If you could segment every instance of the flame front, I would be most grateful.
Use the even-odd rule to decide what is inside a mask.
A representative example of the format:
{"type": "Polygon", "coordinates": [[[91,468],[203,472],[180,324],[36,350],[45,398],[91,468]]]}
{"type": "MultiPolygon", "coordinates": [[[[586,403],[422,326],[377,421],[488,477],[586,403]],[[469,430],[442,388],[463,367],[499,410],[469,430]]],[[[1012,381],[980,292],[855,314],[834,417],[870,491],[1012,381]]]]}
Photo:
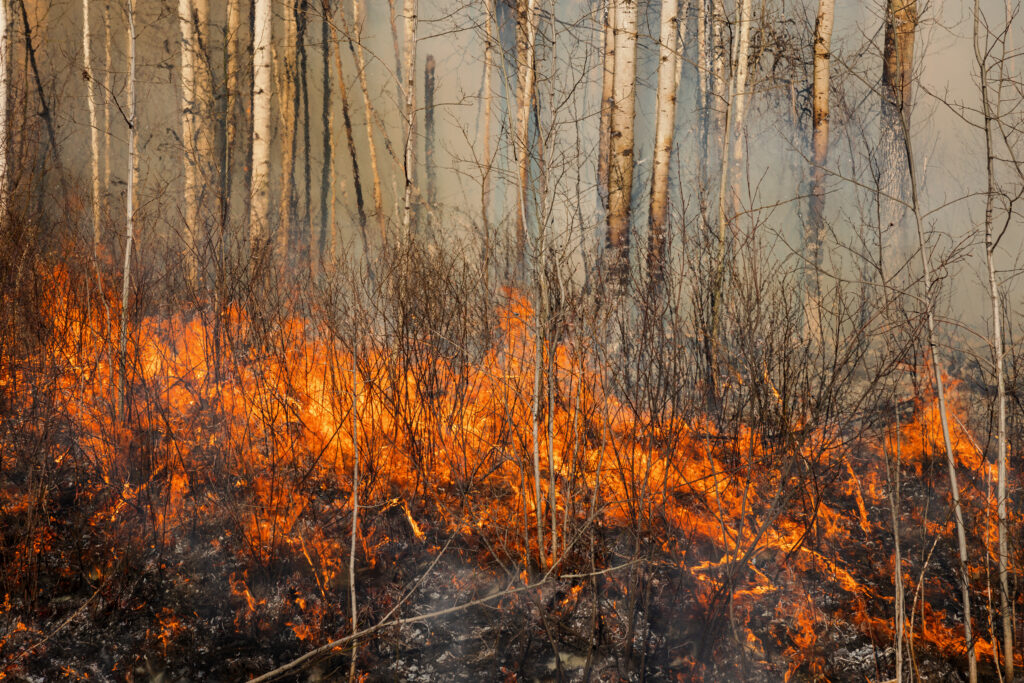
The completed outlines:
{"type": "MultiPolygon", "coordinates": [[[[821,638],[840,617],[882,650],[894,636],[893,577],[898,570],[916,608],[902,626],[918,647],[961,658],[966,649],[955,609],[953,576],[936,577],[922,557],[936,540],[945,549],[953,533],[942,478],[933,478],[931,507],[896,503],[915,529],[904,541],[903,567],[894,566],[890,500],[893,466],[915,471],[920,480],[943,459],[937,412],[926,395],[911,419],[872,444],[851,444],[838,427],[769,438],[747,426],[726,433],[702,415],[667,421],[635,411],[608,389],[598,361],[569,338],[538,347],[533,311],[524,296],[508,291],[491,344],[477,353],[401,353],[386,339],[367,338],[355,356],[323,324],[293,316],[264,334],[240,308],[228,307],[214,324],[197,316],[149,317],[129,340],[131,420],[116,418],[119,369],[103,308],[84,308],[68,295],[67,275],[57,273],[50,284],[46,313],[54,329],[40,355],[16,359],[16,372],[0,379],[8,415],[25,415],[24,423],[4,431],[3,458],[10,461],[21,437],[42,443],[33,466],[75,474],[67,493],[89,515],[89,537],[76,548],[66,542],[60,517],[39,518],[36,488],[7,489],[1,499],[3,519],[19,521],[27,539],[4,551],[5,585],[31,591],[24,577],[58,565],[64,582],[85,581],[98,590],[123,569],[133,547],[164,548],[205,543],[211,561],[230,569],[223,585],[202,587],[231,596],[235,629],[268,631],[281,624],[302,641],[320,643],[347,632],[346,597],[352,581],[348,566],[354,456],[361,457],[359,554],[362,567],[393,559],[385,550],[400,537],[438,553],[433,545],[455,536],[482,570],[493,570],[496,559],[516,567],[570,573],[578,567],[583,535],[599,528],[612,535],[630,530],[658,552],[651,564],[687,589],[678,609],[713,622],[724,614],[747,658],[769,670],[772,656],[785,657],[785,680],[825,678],[821,638]],[[271,567],[311,579],[317,590],[274,601],[266,579],[271,567]],[[32,423],[36,403],[50,400],[62,416],[58,422],[32,423]],[[544,380],[550,391],[537,400],[538,358],[549,359],[544,380]]],[[[962,426],[955,426],[955,454],[970,483],[964,499],[972,522],[995,547],[994,472],[962,426]]],[[[147,637],[164,650],[187,638],[189,616],[166,608],[155,615],[147,637]]],[[[707,658],[699,653],[676,659],[681,677],[701,678],[707,658]]],[[[0,640],[0,653],[24,630],[8,595],[3,607],[11,626],[0,640]]],[[[567,612],[588,595],[580,579],[557,601],[556,610],[567,612]]],[[[970,580],[980,595],[987,578],[978,564],[970,580]]],[[[978,656],[993,659],[992,638],[980,638],[978,656]]]]}

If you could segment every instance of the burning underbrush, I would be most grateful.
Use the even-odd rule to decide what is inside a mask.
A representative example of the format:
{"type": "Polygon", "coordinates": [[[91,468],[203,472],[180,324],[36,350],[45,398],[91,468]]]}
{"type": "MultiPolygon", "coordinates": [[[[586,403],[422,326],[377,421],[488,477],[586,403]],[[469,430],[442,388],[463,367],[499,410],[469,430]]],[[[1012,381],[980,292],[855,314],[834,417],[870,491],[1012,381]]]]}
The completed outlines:
{"type": "MultiPolygon", "coordinates": [[[[886,680],[894,668],[894,519],[899,525],[908,666],[927,676],[963,670],[966,656],[945,464],[934,401],[926,389],[886,414],[816,422],[789,409],[786,387],[762,364],[728,368],[734,393],[759,393],[760,414],[783,416],[774,423],[725,418],[724,408],[681,409],[675,396],[648,405],[634,398],[646,386],[640,374],[624,380],[607,367],[630,350],[599,345],[568,317],[542,333],[527,297],[507,290],[477,314],[488,323],[472,342],[409,315],[337,321],[327,306],[282,307],[279,315],[258,317],[240,303],[187,314],[140,313],[123,356],[117,351],[114,298],[74,296],[83,284],[61,269],[40,277],[33,343],[10,343],[0,357],[0,591],[0,679],[237,680],[261,674],[360,628],[355,669],[370,680],[488,680],[657,678],[683,680],[886,680]]],[[[989,602],[995,530],[994,469],[966,427],[966,408],[955,401],[954,439],[973,551],[970,578],[976,605],[989,602]]],[[[305,681],[348,676],[352,642],[344,641],[289,674],[305,681]]],[[[982,670],[993,665],[992,626],[975,616],[982,670]]]]}

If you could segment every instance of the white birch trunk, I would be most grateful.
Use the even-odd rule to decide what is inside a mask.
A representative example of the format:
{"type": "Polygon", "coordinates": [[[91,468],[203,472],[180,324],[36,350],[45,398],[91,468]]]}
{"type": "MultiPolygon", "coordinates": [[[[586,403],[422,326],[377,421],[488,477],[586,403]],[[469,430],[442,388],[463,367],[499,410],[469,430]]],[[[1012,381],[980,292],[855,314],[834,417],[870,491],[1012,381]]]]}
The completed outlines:
{"type": "Polygon", "coordinates": [[[749,62],[750,26],[752,18],[752,0],[741,0],[739,12],[739,34],[734,62],[734,79],[733,88],[734,96],[730,104],[731,111],[729,115],[733,119],[731,126],[734,136],[731,142],[731,163],[733,167],[731,197],[732,214],[734,217],[740,213],[740,180],[742,176],[740,169],[743,160],[745,115],[749,100],[748,87],[749,62]]]}
{"type": "Polygon", "coordinates": [[[0,0],[0,227],[6,222],[8,208],[9,176],[9,170],[7,157],[9,136],[8,107],[8,99],[10,87],[8,71],[8,61],[9,19],[6,0],[0,0]]]}
{"type": "Polygon", "coordinates": [[[9,20],[6,0],[0,0],[0,226],[6,221],[8,207],[9,173],[7,157],[9,133],[8,112],[9,79],[8,72],[8,50],[9,20]]]}
{"type": "Polygon", "coordinates": [[[331,76],[330,57],[331,45],[329,24],[331,20],[331,0],[321,0],[321,29],[322,107],[321,111],[322,141],[322,161],[320,181],[320,203],[319,228],[313,231],[311,220],[310,255],[310,264],[313,277],[318,279],[327,255],[327,239],[331,223],[331,184],[333,173],[333,142],[331,76]]]}
{"type": "Polygon", "coordinates": [[[830,56],[835,0],[819,0],[815,31],[812,94],[812,166],[811,170],[812,184],[809,202],[809,217],[804,242],[809,276],[807,280],[810,307],[809,312],[816,308],[819,291],[819,272],[821,264],[821,240],[824,229],[825,175],[829,144],[829,114],[830,56]]]}
{"type": "Polygon", "coordinates": [[[94,257],[98,257],[100,238],[100,219],[101,215],[100,204],[101,183],[99,166],[100,160],[100,132],[97,111],[95,75],[93,71],[89,4],[89,0],[83,0],[82,4],[83,16],[82,33],[84,74],[86,82],[90,132],[91,170],[92,245],[94,257]]]}
{"type": "Polygon", "coordinates": [[[492,86],[492,77],[494,46],[494,0],[484,0],[485,24],[484,68],[483,81],[483,126],[482,139],[484,164],[481,191],[481,216],[485,239],[485,254],[489,253],[491,248],[490,239],[489,213],[491,189],[491,129],[493,101],[492,86]]]}
{"type": "MultiPolygon", "coordinates": [[[[236,116],[237,103],[239,99],[237,90],[239,81],[239,32],[241,25],[240,0],[227,0],[224,54],[224,89],[225,105],[224,137],[221,161],[223,165],[222,184],[223,202],[222,227],[230,223],[232,187],[234,168],[234,152],[238,128],[236,116]]],[[[220,249],[225,248],[223,233],[219,239],[220,249]]]]}
{"type": "Polygon", "coordinates": [[[199,220],[199,191],[201,180],[199,176],[197,134],[198,104],[196,86],[196,37],[193,19],[194,6],[191,0],[178,0],[178,17],[181,34],[181,115],[184,175],[184,235],[185,239],[184,256],[189,280],[194,282],[198,270],[196,233],[199,220]]]}
{"type": "MultiPolygon", "coordinates": [[[[103,163],[102,188],[104,188],[104,199],[108,198],[111,185],[111,163],[110,159],[111,145],[111,112],[112,108],[108,97],[103,97],[103,129],[104,133],[103,150],[103,163]]],[[[113,64],[112,51],[113,32],[111,26],[111,11],[109,0],[104,6],[104,34],[105,68],[103,89],[105,93],[112,93],[113,64]]]]}
{"type": "Polygon", "coordinates": [[[406,127],[404,156],[405,172],[404,207],[403,222],[405,234],[407,237],[412,226],[416,186],[416,135],[417,131],[416,118],[416,65],[418,18],[417,0],[405,0],[404,9],[404,90],[405,106],[404,110],[406,127]]]}
{"type": "Polygon", "coordinates": [[[613,87],[615,63],[615,11],[614,0],[606,0],[605,4],[602,91],[600,118],[598,160],[598,194],[603,209],[607,210],[609,184],[609,167],[611,132],[611,122],[613,102],[613,87]]]}
{"type": "Polygon", "coordinates": [[[909,163],[900,134],[904,122],[909,131],[911,116],[911,90],[916,30],[918,21],[917,0],[887,0],[881,92],[880,135],[877,152],[880,175],[880,230],[890,235],[888,244],[879,245],[893,262],[888,269],[892,272],[900,270],[905,259],[909,259],[908,253],[911,237],[905,219],[910,198],[908,170],[909,163]]]}
{"type": "Polygon", "coordinates": [[[116,412],[123,420],[126,416],[127,366],[127,312],[130,277],[130,269],[134,237],[134,196],[138,167],[136,149],[136,51],[135,0],[128,0],[127,8],[129,55],[128,96],[128,177],[126,197],[126,238],[123,267],[119,335],[119,384],[117,408],[116,412]]]}
{"type": "Polygon", "coordinates": [[[609,260],[609,273],[613,281],[620,289],[626,286],[629,276],[629,252],[631,208],[630,204],[633,180],[634,145],[635,83],[637,47],[637,0],[615,0],[616,16],[615,66],[613,84],[613,100],[611,127],[611,151],[609,163],[609,200],[606,249],[609,260]]]}
{"type": "Polygon", "coordinates": [[[270,226],[270,194],[269,190],[270,166],[272,73],[272,25],[271,0],[254,0],[253,86],[253,122],[251,162],[252,174],[249,226],[251,246],[255,251],[266,247],[270,226]]]}
{"type": "Polygon", "coordinates": [[[652,284],[658,283],[663,279],[666,245],[665,226],[668,210],[668,190],[671,155],[673,146],[679,74],[679,0],[662,0],[660,27],[660,47],[657,94],[657,112],[656,116],[649,215],[648,276],[652,284]]]}
{"type": "Polygon", "coordinates": [[[996,191],[995,182],[995,154],[991,126],[994,119],[999,116],[1000,96],[996,95],[996,112],[993,112],[988,89],[988,60],[981,44],[981,16],[979,2],[974,0],[974,31],[973,40],[976,60],[978,65],[984,124],[987,181],[985,214],[985,249],[992,322],[990,341],[996,376],[997,400],[997,462],[998,572],[1000,595],[1001,625],[1003,640],[1004,680],[1014,681],[1013,616],[1009,580],[1007,485],[1008,472],[1006,439],[1007,435],[1006,394],[999,283],[996,276],[995,251],[998,242],[993,233],[993,216],[996,191]]]}
{"type": "Polygon", "coordinates": [[[536,77],[535,67],[536,53],[536,0],[519,0],[517,23],[517,105],[514,137],[513,141],[518,174],[517,183],[517,204],[516,259],[521,268],[525,263],[528,212],[530,153],[529,143],[530,117],[533,105],[536,77]]]}
{"type": "Polygon", "coordinates": [[[277,249],[280,255],[286,255],[292,228],[292,211],[294,195],[294,168],[296,137],[297,104],[297,70],[295,48],[297,41],[297,30],[295,14],[293,10],[294,3],[289,1],[283,13],[284,36],[282,46],[274,45],[272,49],[278,101],[278,133],[281,139],[281,182],[278,207],[277,249]]]}
{"type": "Polygon", "coordinates": [[[709,125],[706,154],[723,153],[723,139],[726,102],[728,96],[725,71],[727,62],[726,57],[727,50],[723,33],[725,18],[723,0],[711,0],[710,15],[708,19],[710,23],[709,57],[710,61],[710,89],[708,109],[709,125]]]}

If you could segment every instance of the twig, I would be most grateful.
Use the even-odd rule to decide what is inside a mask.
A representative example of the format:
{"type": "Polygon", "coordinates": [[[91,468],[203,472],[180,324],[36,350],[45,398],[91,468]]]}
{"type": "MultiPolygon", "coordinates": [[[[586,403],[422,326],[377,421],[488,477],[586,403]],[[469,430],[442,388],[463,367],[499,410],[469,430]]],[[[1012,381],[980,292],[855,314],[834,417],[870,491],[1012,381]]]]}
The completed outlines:
{"type": "MultiPolygon", "coordinates": [[[[452,614],[502,598],[539,588],[551,583],[557,578],[549,574],[538,582],[513,588],[511,582],[506,589],[493,592],[487,596],[425,614],[389,621],[387,616],[376,624],[321,646],[277,668],[258,677],[251,679],[249,683],[265,683],[276,679],[286,674],[294,672],[331,651],[371,635],[387,627],[408,625],[452,614]]],[[[613,567],[585,574],[569,574],[562,577],[576,579],[606,574],[632,566],[637,561],[631,561],[613,567]]]]}

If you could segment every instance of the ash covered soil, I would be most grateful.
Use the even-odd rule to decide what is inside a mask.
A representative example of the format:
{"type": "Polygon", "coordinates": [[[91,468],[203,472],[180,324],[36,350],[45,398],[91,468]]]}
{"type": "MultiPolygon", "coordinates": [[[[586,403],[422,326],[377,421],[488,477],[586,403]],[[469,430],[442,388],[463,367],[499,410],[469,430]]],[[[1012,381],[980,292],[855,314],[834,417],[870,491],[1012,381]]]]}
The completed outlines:
{"type": "MultiPolygon", "coordinates": [[[[755,600],[725,600],[721,588],[730,565],[721,565],[716,581],[679,567],[672,553],[650,553],[638,562],[637,538],[616,529],[594,527],[595,554],[570,551],[560,569],[563,578],[503,570],[486,542],[472,538],[416,537],[399,516],[383,513],[372,528],[389,532],[374,550],[373,562],[360,552],[356,578],[360,628],[374,625],[395,608],[392,618],[408,620],[468,603],[498,592],[505,593],[484,603],[417,621],[386,626],[358,643],[357,670],[363,681],[599,681],[642,680],[850,681],[881,680],[893,669],[894,651],[888,637],[856,623],[856,610],[856,600],[826,575],[802,576],[799,586],[760,593],[755,600]],[[807,629],[800,624],[799,604],[813,605],[817,618],[807,629]]],[[[212,525],[167,546],[125,548],[107,577],[83,567],[41,567],[35,596],[8,596],[0,628],[1,677],[13,681],[240,681],[261,675],[351,631],[347,573],[323,582],[312,557],[275,558],[257,571],[228,549],[230,539],[212,525]]],[[[346,643],[280,680],[307,681],[347,680],[351,649],[346,643]]],[[[961,661],[924,649],[917,653],[919,671],[930,680],[958,680],[961,661]]],[[[775,572],[779,586],[785,585],[785,558],[764,556],[730,578],[736,592],[751,584],[751,572],[775,572]]]]}

